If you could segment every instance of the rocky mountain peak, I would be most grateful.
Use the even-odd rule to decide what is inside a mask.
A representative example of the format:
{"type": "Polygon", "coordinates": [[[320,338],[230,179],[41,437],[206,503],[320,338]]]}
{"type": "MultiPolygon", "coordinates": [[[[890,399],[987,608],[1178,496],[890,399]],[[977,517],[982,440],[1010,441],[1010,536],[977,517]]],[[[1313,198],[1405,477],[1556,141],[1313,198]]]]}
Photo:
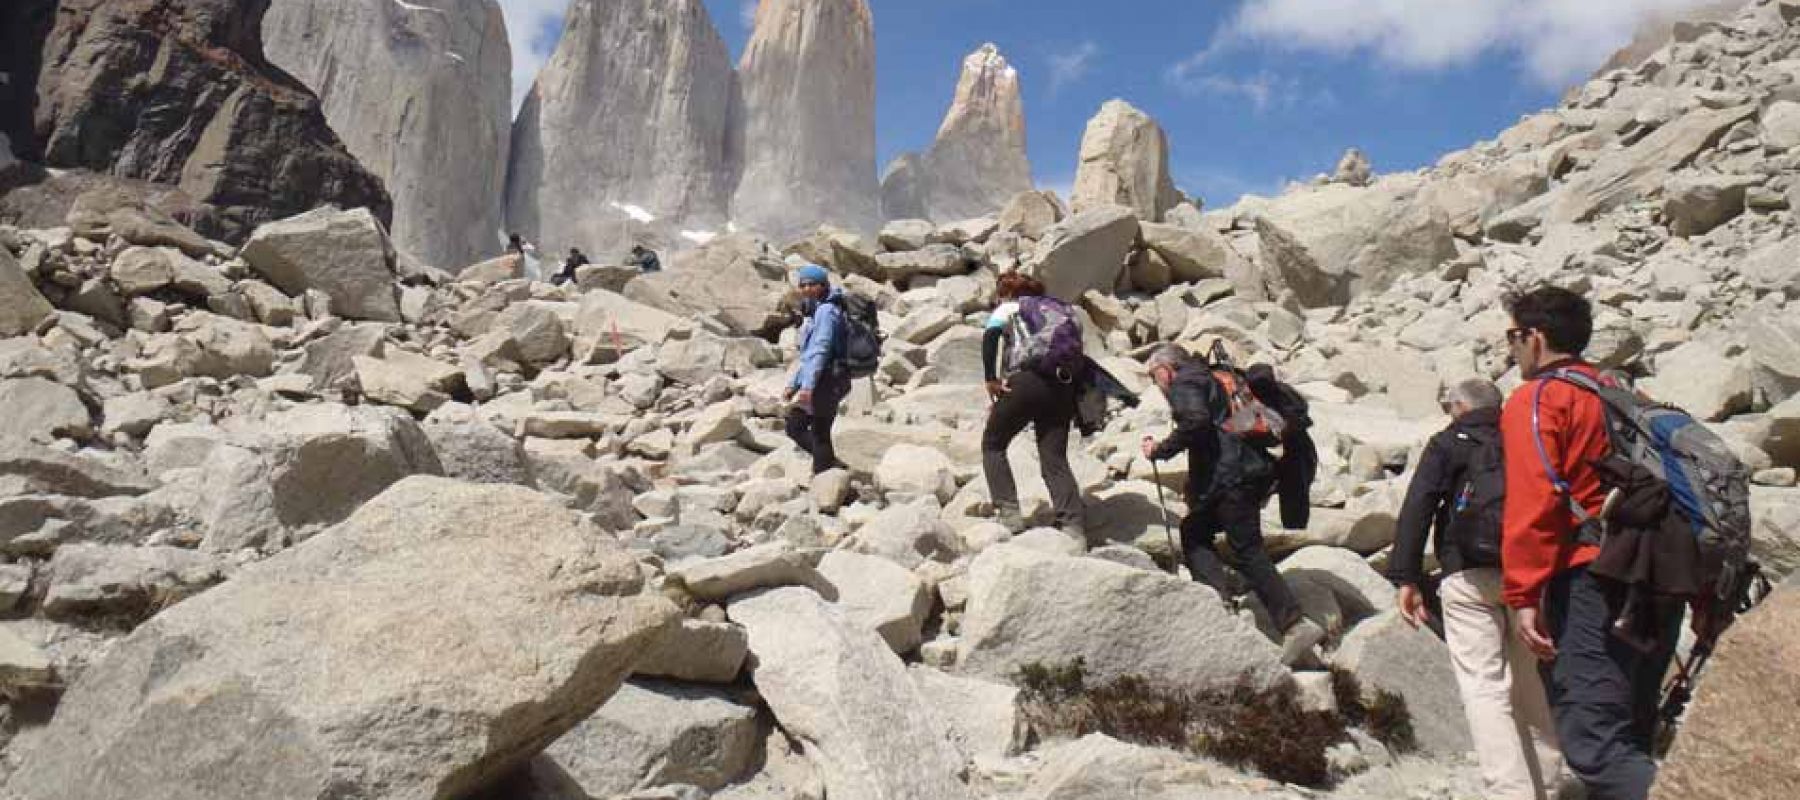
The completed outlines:
{"type": "Polygon", "coordinates": [[[576,245],[591,253],[622,253],[635,243],[669,244],[680,229],[715,230],[725,223],[734,173],[727,156],[728,122],[735,82],[728,50],[701,0],[577,0],[571,5],[563,38],[539,77],[515,124],[507,196],[509,226],[532,240],[561,250],[576,245]]]}
{"type": "Polygon", "coordinates": [[[967,56],[951,103],[931,148],[921,156],[907,155],[891,164],[883,180],[883,214],[891,219],[915,217],[941,222],[952,222],[994,213],[1013,196],[1032,187],[1031,169],[1026,150],[1026,128],[1019,74],[991,42],[967,56]]]}
{"type": "Polygon", "coordinates": [[[758,7],[752,36],[739,65],[739,98],[733,118],[735,154],[740,158],[741,177],[732,201],[732,217],[740,228],[757,230],[784,240],[825,224],[870,233],[878,226],[878,190],[875,167],[875,47],[872,15],[865,0],[763,0],[758,7]]]}
{"type": "Polygon", "coordinates": [[[87,169],[117,177],[174,185],[203,206],[192,219],[204,234],[240,241],[258,222],[307,210],[326,203],[371,208],[384,222],[391,217],[389,197],[381,182],[350,155],[326,123],[317,99],[302,85],[267,61],[262,50],[261,25],[269,1],[195,0],[173,3],[156,0],[70,0],[63,2],[43,43],[42,71],[36,76],[35,142],[26,149],[48,166],[87,169]]]}
{"type": "Polygon", "coordinates": [[[327,120],[356,157],[385,182],[395,201],[392,233],[397,249],[434,266],[455,270],[491,254],[501,243],[503,189],[510,132],[510,52],[503,15],[497,0],[421,0],[403,3],[356,0],[281,0],[272,5],[261,26],[270,60],[301,80],[319,95],[327,120]]]}

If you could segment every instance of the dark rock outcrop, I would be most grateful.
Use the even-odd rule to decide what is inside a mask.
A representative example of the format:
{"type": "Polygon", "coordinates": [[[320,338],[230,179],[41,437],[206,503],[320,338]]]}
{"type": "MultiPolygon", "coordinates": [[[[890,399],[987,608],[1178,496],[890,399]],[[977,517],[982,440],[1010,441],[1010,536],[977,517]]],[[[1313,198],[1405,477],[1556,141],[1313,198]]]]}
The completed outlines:
{"type": "Polygon", "coordinates": [[[63,0],[42,46],[29,154],[51,167],[77,168],[176,186],[208,207],[191,223],[206,236],[241,241],[260,222],[289,216],[327,203],[369,208],[386,223],[391,217],[391,203],[383,184],[349,154],[325,122],[317,97],[263,57],[259,27],[269,0],[63,0]]]}

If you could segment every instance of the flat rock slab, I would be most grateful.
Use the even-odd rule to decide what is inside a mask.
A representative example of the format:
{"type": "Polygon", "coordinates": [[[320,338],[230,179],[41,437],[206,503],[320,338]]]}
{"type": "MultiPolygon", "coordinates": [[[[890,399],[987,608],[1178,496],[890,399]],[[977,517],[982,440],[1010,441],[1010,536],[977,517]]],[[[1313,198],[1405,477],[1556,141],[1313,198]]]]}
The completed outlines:
{"type": "Polygon", "coordinates": [[[396,484],[340,526],[240,573],[234,580],[161,613],[119,643],[76,682],[4,791],[23,800],[320,800],[361,796],[417,800],[465,796],[520,765],[593,712],[616,690],[645,646],[675,623],[677,610],[665,600],[645,595],[636,563],[611,540],[548,498],[516,487],[487,487],[419,476],[396,484]]]}
{"type": "Polygon", "coordinates": [[[957,778],[962,762],[941,720],[929,710],[925,698],[907,676],[906,668],[875,633],[855,623],[808,588],[786,587],[736,597],[727,608],[732,620],[746,627],[754,660],[753,681],[783,729],[802,743],[822,771],[828,796],[867,800],[967,800],[971,795],[957,778]]]}
{"type": "Polygon", "coordinates": [[[963,671],[1010,681],[1025,664],[1060,666],[1082,658],[1088,675],[1096,682],[1137,675],[1157,685],[1186,690],[1229,689],[1244,675],[1257,685],[1268,686],[1288,676],[1274,644],[1241,619],[1228,613],[1213,590],[1197,583],[1098,559],[1047,554],[1009,545],[997,545],[978,556],[969,569],[970,598],[962,627],[963,671]]]}

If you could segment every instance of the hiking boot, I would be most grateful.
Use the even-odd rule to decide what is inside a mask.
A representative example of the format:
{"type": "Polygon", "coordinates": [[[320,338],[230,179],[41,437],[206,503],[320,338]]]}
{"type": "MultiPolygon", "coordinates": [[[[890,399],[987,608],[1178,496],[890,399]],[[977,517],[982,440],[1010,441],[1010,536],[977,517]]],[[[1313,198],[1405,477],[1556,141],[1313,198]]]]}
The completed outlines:
{"type": "Polygon", "coordinates": [[[1314,648],[1326,638],[1326,631],[1320,626],[1309,619],[1303,617],[1283,632],[1281,660],[1283,665],[1291,667],[1312,654],[1314,648]]]}
{"type": "Polygon", "coordinates": [[[995,509],[994,519],[1011,533],[1016,534],[1024,531],[1026,523],[1017,507],[1000,506],[995,509]]]}

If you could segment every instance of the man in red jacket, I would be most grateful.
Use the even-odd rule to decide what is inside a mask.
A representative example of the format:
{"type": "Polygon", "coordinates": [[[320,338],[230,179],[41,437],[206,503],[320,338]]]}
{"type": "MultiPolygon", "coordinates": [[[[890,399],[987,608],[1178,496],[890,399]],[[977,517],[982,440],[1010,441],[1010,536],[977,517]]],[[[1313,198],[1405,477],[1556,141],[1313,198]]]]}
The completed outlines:
{"type": "Polygon", "coordinates": [[[1673,650],[1640,651],[1611,633],[1624,601],[1624,586],[1587,571],[1600,550],[1588,519],[1599,517],[1605,493],[1593,463],[1610,453],[1603,403],[1597,396],[1552,376],[1561,369],[1596,376],[1595,367],[1579,358],[1593,334],[1589,302],[1567,290],[1546,286],[1514,299],[1509,309],[1515,326],[1506,332],[1508,347],[1527,381],[1507,400],[1501,422],[1507,481],[1502,544],[1503,602],[1518,611],[1519,636],[1543,663],[1544,681],[1567,763],[1587,787],[1590,800],[1644,800],[1656,775],[1649,749],[1661,681],[1673,650]]]}

